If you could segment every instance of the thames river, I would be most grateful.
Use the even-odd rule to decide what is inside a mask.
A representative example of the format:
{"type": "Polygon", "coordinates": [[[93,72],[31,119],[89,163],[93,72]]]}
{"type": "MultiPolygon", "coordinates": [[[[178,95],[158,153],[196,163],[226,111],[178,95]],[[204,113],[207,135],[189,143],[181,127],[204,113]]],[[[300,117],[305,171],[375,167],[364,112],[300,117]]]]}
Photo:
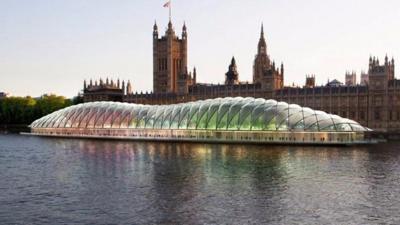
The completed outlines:
{"type": "Polygon", "coordinates": [[[46,138],[11,135],[0,135],[0,224],[308,224],[400,224],[400,144],[392,143],[369,146],[339,147],[227,145],[156,143],[46,138]]]}

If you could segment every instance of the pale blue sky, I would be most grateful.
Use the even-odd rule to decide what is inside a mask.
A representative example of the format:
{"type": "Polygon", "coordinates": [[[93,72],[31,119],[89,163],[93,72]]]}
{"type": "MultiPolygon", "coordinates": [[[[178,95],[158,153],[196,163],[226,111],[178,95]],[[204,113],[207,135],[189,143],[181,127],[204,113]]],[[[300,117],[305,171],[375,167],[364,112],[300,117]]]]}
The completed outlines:
{"type": "MultiPolygon", "coordinates": [[[[379,1],[367,0],[248,0],[173,0],[173,21],[176,32],[180,34],[183,21],[187,23],[189,39],[189,65],[198,67],[198,82],[222,82],[232,55],[236,57],[241,80],[252,80],[252,66],[259,36],[261,22],[263,22],[270,56],[279,64],[282,60],[285,65],[285,84],[295,83],[303,85],[306,74],[316,74],[318,84],[325,83],[328,78],[337,78],[343,81],[346,70],[367,70],[369,55],[377,55],[383,61],[384,55],[394,56],[396,63],[400,61],[400,0],[379,1]]],[[[71,97],[81,90],[84,79],[106,77],[129,79],[133,82],[134,90],[150,91],[152,87],[152,26],[156,19],[162,34],[167,24],[168,10],[162,7],[164,0],[17,0],[0,0],[0,91],[5,91],[15,95],[27,95],[38,96],[44,93],[54,93],[71,97]]]]}

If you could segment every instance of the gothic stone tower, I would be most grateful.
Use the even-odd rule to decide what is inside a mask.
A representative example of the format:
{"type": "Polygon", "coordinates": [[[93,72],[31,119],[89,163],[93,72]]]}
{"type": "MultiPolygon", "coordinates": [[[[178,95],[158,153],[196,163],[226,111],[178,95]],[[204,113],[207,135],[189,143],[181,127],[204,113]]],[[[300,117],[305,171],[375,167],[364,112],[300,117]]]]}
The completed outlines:
{"type": "Polygon", "coordinates": [[[234,57],[232,57],[231,63],[228,68],[228,71],[225,75],[225,85],[232,85],[239,84],[239,75],[237,71],[236,61],[234,57]]]}
{"type": "Polygon", "coordinates": [[[306,82],[304,87],[308,88],[312,88],[315,87],[315,75],[306,75],[306,82]]]}
{"type": "Polygon", "coordinates": [[[382,65],[379,64],[379,59],[374,57],[374,58],[370,57],[369,62],[369,67],[368,71],[369,79],[369,85],[372,90],[382,90],[387,89],[388,83],[390,80],[394,80],[394,58],[390,62],[389,60],[387,56],[386,55],[384,64],[382,65]]]}
{"type": "Polygon", "coordinates": [[[167,29],[165,35],[159,38],[158,32],[158,28],[156,24],[154,24],[153,31],[153,89],[155,93],[177,93],[179,90],[179,77],[187,71],[187,36],[186,27],[187,26],[183,25],[182,33],[182,37],[180,38],[176,36],[171,21],[169,21],[167,29]]]}
{"type": "Polygon", "coordinates": [[[368,111],[368,122],[367,126],[376,128],[374,130],[380,130],[388,126],[390,118],[390,113],[388,109],[394,103],[389,100],[389,83],[395,79],[394,75],[395,71],[394,58],[390,62],[387,56],[385,58],[384,64],[381,65],[378,58],[374,58],[370,57],[369,62],[369,66],[368,75],[369,79],[368,86],[369,86],[368,91],[369,92],[368,103],[369,108],[368,111]]]}
{"type": "Polygon", "coordinates": [[[283,88],[284,75],[284,71],[283,64],[281,64],[281,68],[275,67],[275,63],[270,61],[269,55],[267,53],[267,45],[264,36],[263,24],[261,27],[261,32],[259,41],[257,54],[255,58],[253,69],[253,83],[260,83],[264,90],[274,90],[283,88]]]}

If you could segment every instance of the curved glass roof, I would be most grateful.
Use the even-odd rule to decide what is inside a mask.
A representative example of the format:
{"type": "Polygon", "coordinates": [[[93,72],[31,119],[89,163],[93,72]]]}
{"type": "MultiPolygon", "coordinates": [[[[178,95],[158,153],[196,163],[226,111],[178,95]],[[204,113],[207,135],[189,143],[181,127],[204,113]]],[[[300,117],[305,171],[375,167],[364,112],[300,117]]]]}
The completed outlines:
{"type": "Polygon", "coordinates": [[[295,104],[291,104],[258,98],[227,97],[170,105],[147,105],[111,102],[93,102],[76,105],[60,110],[34,121],[31,125],[32,128],[109,128],[174,129],[239,130],[296,131],[368,131],[369,129],[352,120],[305,107],[301,107],[295,104]]]}

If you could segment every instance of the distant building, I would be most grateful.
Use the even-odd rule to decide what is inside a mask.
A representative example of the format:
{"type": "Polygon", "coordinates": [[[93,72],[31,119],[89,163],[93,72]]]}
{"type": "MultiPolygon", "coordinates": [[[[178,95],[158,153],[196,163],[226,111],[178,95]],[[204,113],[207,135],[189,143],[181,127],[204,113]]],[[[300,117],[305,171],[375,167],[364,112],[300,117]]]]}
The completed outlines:
{"type": "Polygon", "coordinates": [[[337,80],[337,79],[333,79],[335,80],[329,81],[329,79],[326,85],[328,87],[338,87],[343,86],[343,83],[337,80]]]}
{"type": "Polygon", "coordinates": [[[311,88],[315,87],[315,75],[306,75],[306,80],[305,87],[307,88],[311,88]]]}
{"type": "Polygon", "coordinates": [[[195,85],[195,71],[193,71],[193,77],[188,71],[187,60],[188,62],[187,45],[187,29],[185,24],[183,24],[181,37],[176,36],[172,23],[169,20],[167,31],[166,29],[165,35],[159,38],[158,28],[157,24],[154,24],[153,29],[153,89],[154,93],[188,93],[188,86],[195,85]]]}
{"type": "Polygon", "coordinates": [[[231,63],[228,68],[228,72],[225,75],[225,85],[235,85],[239,84],[239,74],[237,70],[236,62],[234,57],[232,57],[231,63]]]}
{"type": "Polygon", "coordinates": [[[97,80],[93,83],[91,78],[88,85],[85,79],[84,83],[83,96],[83,102],[104,101],[122,101],[125,94],[132,94],[132,86],[129,80],[125,88],[125,81],[122,81],[122,86],[119,79],[115,82],[107,78],[105,83],[101,78],[98,82],[97,80]]]}
{"type": "Polygon", "coordinates": [[[9,94],[4,92],[0,92],[0,99],[4,99],[4,98],[8,97],[9,94]]]}
{"type": "Polygon", "coordinates": [[[264,35],[264,30],[262,24],[260,36],[257,48],[257,53],[255,57],[253,69],[253,84],[261,84],[261,89],[270,91],[283,88],[284,82],[284,66],[282,62],[280,67],[276,66],[274,61],[271,61],[270,57],[268,54],[266,41],[264,35]]]}
{"type": "Polygon", "coordinates": [[[364,86],[368,85],[369,79],[369,75],[363,71],[362,70],[360,77],[360,85],[364,86]]]}
{"type": "Polygon", "coordinates": [[[345,85],[348,86],[355,86],[357,83],[356,74],[353,70],[353,72],[349,73],[351,72],[346,72],[345,77],[345,85]]]}
{"type": "Polygon", "coordinates": [[[196,83],[197,73],[195,67],[191,73],[187,70],[188,60],[188,48],[187,44],[188,36],[186,25],[183,25],[181,38],[176,36],[171,22],[169,22],[165,35],[159,38],[157,24],[153,28],[153,82],[154,92],[137,92],[133,93],[132,85],[128,83],[129,88],[123,85],[102,82],[88,85],[84,84],[84,101],[120,101],[141,104],[161,105],[182,103],[192,101],[228,97],[248,97],[273,99],[324,111],[357,121],[363,125],[376,130],[389,131],[400,131],[400,80],[396,80],[394,76],[394,59],[389,60],[387,55],[382,65],[377,58],[369,58],[368,73],[361,73],[360,86],[356,83],[355,73],[347,75],[345,84],[335,79],[322,86],[316,86],[315,81],[315,75],[307,76],[304,88],[284,86],[284,68],[283,63],[277,67],[268,54],[266,41],[262,27],[253,66],[253,82],[240,81],[236,60],[232,58],[227,73],[218,75],[225,78],[225,84],[196,83]]]}

